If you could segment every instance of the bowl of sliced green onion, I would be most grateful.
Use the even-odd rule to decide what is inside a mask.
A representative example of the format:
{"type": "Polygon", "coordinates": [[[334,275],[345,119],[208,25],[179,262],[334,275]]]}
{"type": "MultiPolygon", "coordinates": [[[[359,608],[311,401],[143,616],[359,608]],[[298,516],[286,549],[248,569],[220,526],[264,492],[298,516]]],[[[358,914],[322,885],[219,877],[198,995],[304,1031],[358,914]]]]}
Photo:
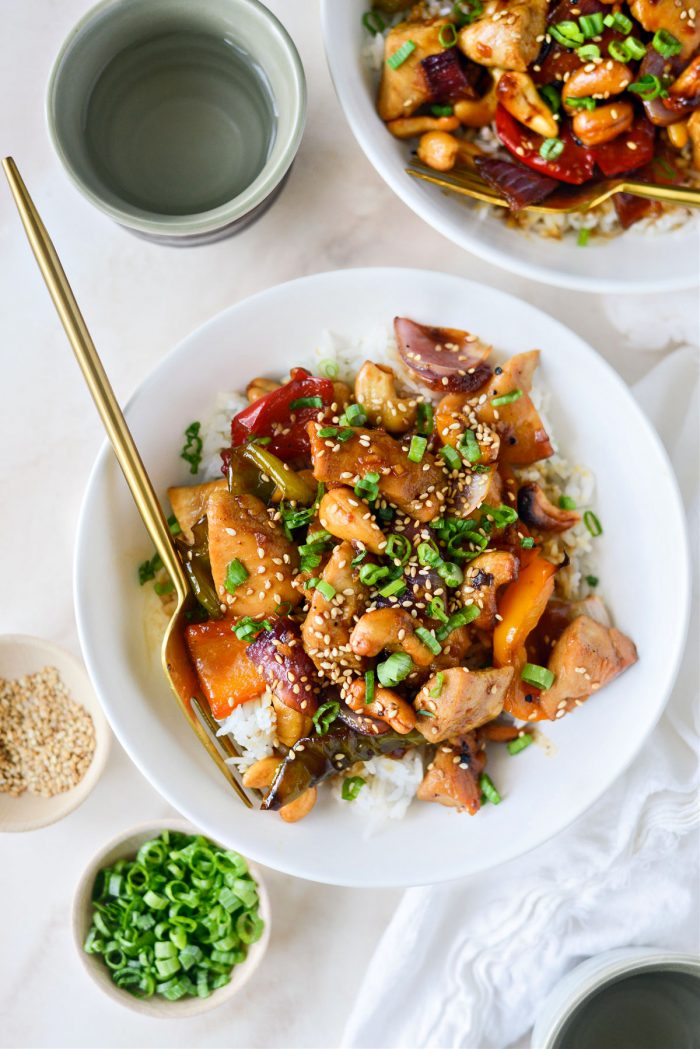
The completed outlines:
{"type": "Polygon", "coordinates": [[[74,940],[89,976],[113,999],[138,1012],[161,1017],[191,1016],[218,1006],[231,998],[247,983],[265,955],[270,931],[269,900],[259,871],[238,854],[203,837],[186,821],[172,820],[139,825],[103,846],[87,867],[76,890],[73,908],[74,940]]]}

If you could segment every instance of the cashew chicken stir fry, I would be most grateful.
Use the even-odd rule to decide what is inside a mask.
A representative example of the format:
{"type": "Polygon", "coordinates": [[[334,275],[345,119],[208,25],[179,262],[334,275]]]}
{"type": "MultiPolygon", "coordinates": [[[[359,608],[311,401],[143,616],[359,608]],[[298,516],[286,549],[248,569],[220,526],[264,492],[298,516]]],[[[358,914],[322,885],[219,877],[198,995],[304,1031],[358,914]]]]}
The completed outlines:
{"type": "Polygon", "coordinates": [[[224,722],[234,708],[269,693],[276,717],[276,750],[246,769],[243,783],[263,793],[262,807],[293,823],[311,811],[321,782],[344,776],[343,797],[350,801],[363,786],[363,763],[380,754],[398,760],[419,747],[426,770],[417,797],[475,814],[484,800],[501,800],[485,771],[487,741],[507,743],[514,754],[531,742],[535,721],[560,719],[637,660],[634,643],[612,626],[598,597],[567,602],[555,590],[560,565],[547,556],[552,541],[581,520],[570,499],[555,505],[536,482],[520,480],[523,469],[550,456],[554,450],[530,394],[539,351],[520,353],[498,367],[488,362],[490,348],[466,331],[431,327],[397,317],[395,368],[366,361],[357,374],[354,388],[296,367],[285,384],[258,377],[248,385],[249,406],[233,418],[220,481],[169,489],[185,563],[201,605],[201,616],[186,627],[186,643],[214,718],[224,722]]]}
{"type": "MultiPolygon", "coordinates": [[[[483,178],[505,196],[513,212],[551,197],[564,198],[568,188],[630,173],[647,182],[673,184],[696,180],[700,167],[700,10],[696,0],[476,0],[457,0],[453,5],[409,0],[376,0],[363,21],[371,34],[386,33],[377,110],[394,137],[417,140],[417,155],[423,163],[443,172],[462,162],[476,167],[483,178]],[[489,128],[488,140],[478,133],[489,128]]],[[[614,199],[621,228],[657,213],[661,205],[623,194],[614,199]]]]}

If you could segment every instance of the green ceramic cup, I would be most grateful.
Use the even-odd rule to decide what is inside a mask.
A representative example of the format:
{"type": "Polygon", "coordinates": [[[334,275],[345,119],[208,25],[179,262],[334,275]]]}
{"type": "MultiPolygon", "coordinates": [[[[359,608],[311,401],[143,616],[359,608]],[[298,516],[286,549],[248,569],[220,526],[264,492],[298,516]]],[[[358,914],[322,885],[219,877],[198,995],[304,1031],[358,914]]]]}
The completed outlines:
{"type": "Polygon", "coordinates": [[[306,112],[306,85],[299,54],[282,24],[256,0],[103,0],[78,23],[64,44],[55,62],[48,87],[47,116],[51,138],[65,169],[79,190],[99,209],[130,230],[160,243],[187,245],[204,243],[236,233],[260,215],[281,189],[301,142],[306,112]]]}

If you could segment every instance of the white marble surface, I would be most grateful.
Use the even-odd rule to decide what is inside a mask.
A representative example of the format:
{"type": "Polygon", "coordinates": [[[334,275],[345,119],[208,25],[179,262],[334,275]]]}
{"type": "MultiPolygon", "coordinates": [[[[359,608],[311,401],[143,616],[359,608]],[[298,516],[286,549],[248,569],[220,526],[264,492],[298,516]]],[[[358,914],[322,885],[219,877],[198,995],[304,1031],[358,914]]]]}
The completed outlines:
{"type": "MultiPolygon", "coordinates": [[[[556,315],[599,349],[630,383],[648,370],[668,349],[684,340],[697,341],[697,300],[691,293],[658,300],[657,326],[635,331],[635,300],[570,294],[509,276],[465,254],[426,227],[392,196],[356,147],[334,96],[323,54],[317,7],[313,0],[269,0],[299,45],[309,81],[309,121],[301,152],[283,196],[259,222],[237,238],[204,248],[176,250],[152,246],[130,236],[93,210],[70,186],[51,150],[44,125],[43,104],[47,73],[62,39],[89,4],[84,0],[2,0],[0,150],[14,155],[54,239],[119,398],[125,399],[171,346],[221,308],[268,285],[314,271],[359,265],[398,264],[448,270],[505,288],[556,315]]],[[[27,835],[4,836],[0,844],[0,1043],[4,1046],[171,1046],[304,1047],[337,1045],[346,1012],[374,943],[395,902],[396,893],[329,889],[268,873],[274,918],[270,951],[260,978],[229,1007],[200,1019],[161,1022],[140,1017],[113,1005],[85,978],[71,941],[69,917],[72,891],[83,865],[103,841],[141,819],[166,815],[169,810],[115,743],[105,776],[87,802],[60,825],[27,835]]],[[[2,353],[0,459],[2,518],[0,632],[42,634],[78,652],[71,596],[73,544],[79,506],[87,475],[102,439],[101,428],[25,242],[8,194],[0,187],[0,345],[2,353]]]]}

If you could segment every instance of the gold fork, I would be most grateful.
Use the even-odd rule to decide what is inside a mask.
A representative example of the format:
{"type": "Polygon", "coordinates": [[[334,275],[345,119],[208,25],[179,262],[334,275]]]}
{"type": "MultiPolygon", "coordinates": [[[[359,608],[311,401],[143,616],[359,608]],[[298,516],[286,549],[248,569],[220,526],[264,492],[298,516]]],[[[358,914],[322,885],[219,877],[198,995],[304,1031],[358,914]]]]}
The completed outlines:
{"type": "MultiPolygon", "coordinates": [[[[522,210],[545,214],[585,212],[601,204],[619,193],[628,193],[648,199],[694,207],[700,207],[700,189],[647,183],[627,178],[618,178],[602,181],[590,186],[573,187],[556,191],[542,203],[528,206],[522,210]]],[[[476,171],[464,166],[442,173],[416,162],[406,168],[406,172],[413,178],[437,185],[446,190],[501,207],[509,207],[508,201],[502,194],[483,179],[476,171]]]]}
{"type": "Polygon", "coordinates": [[[253,807],[252,802],[225,759],[239,754],[229,737],[216,737],[217,724],[201,696],[201,689],[187,652],[184,635],[188,612],[198,606],[179,558],[166,520],[133,438],[115,396],[54,247],[13,159],[7,156],[2,163],[29,242],[105,428],[115,454],[145,527],[175,587],[176,608],[167,626],[162,645],[161,657],[164,673],[190,725],[236,794],[247,807],[253,807]]]}

